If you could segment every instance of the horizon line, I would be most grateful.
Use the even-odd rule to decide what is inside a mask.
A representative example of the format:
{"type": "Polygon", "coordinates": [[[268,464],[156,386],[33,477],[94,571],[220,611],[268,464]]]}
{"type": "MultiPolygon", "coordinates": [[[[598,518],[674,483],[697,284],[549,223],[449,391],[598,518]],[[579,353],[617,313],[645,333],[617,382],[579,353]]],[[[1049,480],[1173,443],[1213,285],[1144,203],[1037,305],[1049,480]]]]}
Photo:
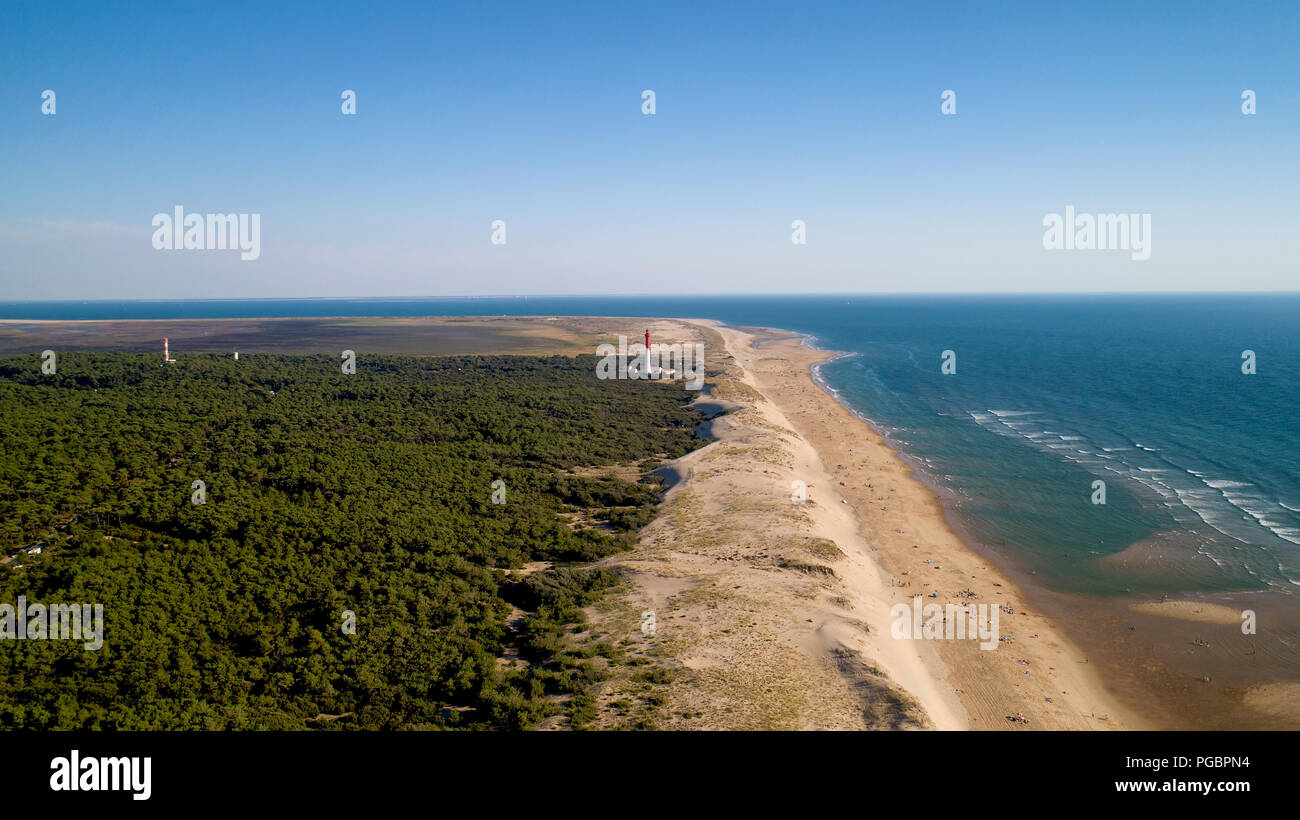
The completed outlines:
{"type": "Polygon", "coordinates": [[[759,292],[680,294],[634,293],[590,294],[560,293],[525,293],[446,295],[324,296],[152,297],[106,297],[59,299],[16,299],[0,300],[0,304],[76,304],[118,302],[154,303],[183,302],[326,301],[394,301],[465,300],[552,298],[586,299],[647,298],[677,300],[709,298],[824,297],[1059,297],[1192,296],[1241,296],[1300,295],[1300,288],[1288,290],[1240,290],[1234,291],[1200,290],[1108,291],[923,291],[759,292]]]}

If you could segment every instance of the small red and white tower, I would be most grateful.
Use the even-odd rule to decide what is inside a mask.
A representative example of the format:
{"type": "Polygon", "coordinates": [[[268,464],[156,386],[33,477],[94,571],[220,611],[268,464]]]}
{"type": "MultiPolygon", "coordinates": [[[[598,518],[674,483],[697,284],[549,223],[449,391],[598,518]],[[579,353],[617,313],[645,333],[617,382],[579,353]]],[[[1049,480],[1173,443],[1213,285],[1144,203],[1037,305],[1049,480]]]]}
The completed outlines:
{"type": "Polygon", "coordinates": [[[648,329],[645,332],[645,352],[644,352],[646,367],[646,371],[643,378],[658,378],[661,374],[662,368],[652,365],[650,333],[648,329]]]}
{"type": "Polygon", "coordinates": [[[169,352],[168,342],[168,338],[165,337],[163,341],[164,343],[164,363],[174,363],[176,360],[170,357],[169,352]]]}

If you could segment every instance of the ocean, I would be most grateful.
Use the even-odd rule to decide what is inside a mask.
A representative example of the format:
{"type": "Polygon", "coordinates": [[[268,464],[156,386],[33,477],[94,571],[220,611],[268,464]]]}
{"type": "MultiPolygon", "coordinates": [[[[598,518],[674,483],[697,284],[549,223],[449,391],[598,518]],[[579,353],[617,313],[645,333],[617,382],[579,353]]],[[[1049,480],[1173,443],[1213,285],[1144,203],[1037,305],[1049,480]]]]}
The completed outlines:
{"type": "Polygon", "coordinates": [[[478,298],[137,301],[0,303],[0,319],[124,319],[442,315],[596,315],[700,317],[737,325],[781,328],[803,334],[820,347],[849,354],[820,366],[818,377],[842,402],[878,427],[941,494],[959,531],[1056,591],[1104,596],[1213,593],[1270,589],[1294,595],[1300,580],[1300,294],[1216,295],[482,297],[478,298]],[[955,371],[944,373],[945,350],[955,371]]]}

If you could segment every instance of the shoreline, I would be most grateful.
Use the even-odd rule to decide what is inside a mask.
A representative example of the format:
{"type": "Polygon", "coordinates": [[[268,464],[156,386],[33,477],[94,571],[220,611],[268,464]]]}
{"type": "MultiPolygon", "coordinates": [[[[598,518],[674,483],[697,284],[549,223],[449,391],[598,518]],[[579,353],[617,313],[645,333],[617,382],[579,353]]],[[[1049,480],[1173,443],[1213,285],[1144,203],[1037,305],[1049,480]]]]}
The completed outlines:
{"type": "MultiPolygon", "coordinates": [[[[1294,649],[1287,636],[1300,617],[1294,602],[1259,592],[1185,595],[1161,604],[1135,595],[1111,599],[1059,592],[1041,584],[1008,553],[973,540],[952,503],[952,495],[877,424],[847,404],[819,373],[823,365],[856,354],[820,349],[813,336],[776,328],[738,328],[759,351],[754,359],[776,352],[805,366],[802,385],[787,372],[784,384],[770,384],[766,396],[779,404],[793,404],[782,396],[810,385],[820,392],[829,416],[841,415],[842,427],[820,430],[797,426],[828,463],[839,460],[842,467],[854,459],[854,440],[863,448],[873,438],[882,452],[865,471],[844,468],[845,489],[866,533],[903,532],[909,517],[931,515],[935,542],[920,541],[910,550],[884,538],[875,556],[883,570],[896,573],[895,580],[906,585],[935,564],[960,566],[970,578],[964,593],[1009,601],[1016,614],[1003,618],[1003,633],[1011,632],[1015,642],[992,653],[972,653],[958,641],[934,641],[941,664],[973,690],[959,693],[974,718],[970,727],[988,729],[1000,710],[1022,712],[1034,728],[1034,713],[1039,713],[1039,728],[1182,729],[1277,728],[1295,724],[1300,711],[1300,684],[1283,658],[1294,649]],[[870,487],[882,464],[893,468],[892,481],[914,485],[908,515],[892,520],[870,504],[866,494],[848,492],[854,485],[870,487]],[[1045,666],[1052,681],[1060,684],[1061,697],[1027,681],[1045,666]],[[1259,610],[1260,636],[1241,634],[1242,612],[1259,610]],[[1021,675],[983,656],[1014,653],[1021,675]],[[918,563],[912,555],[929,549],[930,562],[918,563]],[[1056,708],[1066,701],[1073,718],[1056,708]],[[1005,691],[990,693],[991,679],[1005,691]]],[[[922,583],[925,594],[951,595],[951,578],[935,584],[922,583]]],[[[887,500],[893,509],[897,493],[887,500]]]]}
{"type": "MultiPolygon", "coordinates": [[[[618,607],[595,613],[596,633],[633,635],[630,643],[681,674],[664,692],[665,729],[827,729],[1058,730],[1150,728],[1147,722],[1112,696],[1085,655],[1052,618],[1029,606],[1018,585],[956,535],[937,494],[869,423],[850,411],[814,379],[812,366],[835,356],[788,332],[729,327],[710,320],[683,319],[712,338],[708,400],[727,402],[734,409],[714,420],[715,441],[674,462],[680,476],[632,551],[602,561],[634,582],[618,607]],[[999,613],[999,640],[993,649],[980,649],[978,640],[895,638],[894,606],[912,607],[918,597],[923,604],[983,604],[999,613]],[[635,634],[635,616],[655,612],[658,632],[648,638],[635,634]],[[806,501],[792,503],[792,487],[806,487],[806,501]]],[[[636,691],[627,680],[603,684],[596,702],[608,707],[636,691]]]]}
{"type": "Polygon", "coordinates": [[[873,555],[883,570],[893,575],[894,603],[908,603],[919,590],[925,601],[941,604],[964,601],[994,603],[1001,608],[1000,633],[1011,640],[992,651],[978,649],[970,642],[943,640],[915,642],[933,651],[932,675],[947,680],[969,715],[970,728],[1145,728],[1147,723],[1118,701],[1088,664],[1088,658],[1051,619],[1028,604],[1019,585],[984,556],[953,526],[941,487],[932,486],[923,469],[889,439],[888,433],[850,406],[820,376],[820,367],[845,356],[816,346],[808,337],[776,329],[763,329],[774,338],[748,334],[755,361],[774,348],[791,354],[783,367],[770,361],[769,399],[797,410],[794,427],[809,440],[827,465],[837,464],[832,477],[844,485],[835,489],[854,509],[861,529],[873,539],[873,555]],[[800,339],[793,351],[781,337],[800,339]],[[1027,723],[1007,721],[1007,716],[1023,715],[1027,723]],[[832,408],[825,419],[813,411],[832,408]],[[810,399],[806,394],[809,387],[818,392],[810,399]],[[801,425],[798,415],[810,417],[801,425]]]}

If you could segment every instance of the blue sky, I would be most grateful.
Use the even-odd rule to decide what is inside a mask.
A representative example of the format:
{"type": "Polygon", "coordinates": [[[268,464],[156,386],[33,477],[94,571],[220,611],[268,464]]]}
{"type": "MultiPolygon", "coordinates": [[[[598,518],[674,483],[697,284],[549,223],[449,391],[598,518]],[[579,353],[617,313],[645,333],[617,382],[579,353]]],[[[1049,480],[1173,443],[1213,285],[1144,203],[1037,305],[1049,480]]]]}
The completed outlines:
{"type": "Polygon", "coordinates": [[[0,299],[45,299],[609,293],[1294,290],[1300,280],[1300,149],[1300,6],[1294,3],[878,4],[492,4],[138,4],[5,2],[0,20],[0,299]],[[261,213],[261,256],[253,262],[223,251],[155,251],[152,216],[180,204],[189,212],[261,213]],[[1122,251],[1046,251],[1042,218],[1069,205],[1085,213],[1151,213],[1152,255],[1140,263],[1122,251]],[[507,221],[507,244],[490,244],[492,220],[507,221]],[[357,92],[357,116],[339,111],[344,88],[357,92]],[[1241,90],[1256,91],[1258,113],[1242,115],[1241,90]],[[957,115],[939,112],[944,89],[957,92],[957,115]],[[656,115],[641,114],[641,90],[656,91],[656,115]],[[807,222],[807,245],[789,241],[794,219],[807,222]],[[57,114],[40,113],[45,88],[57,92],[57,114]]]}

